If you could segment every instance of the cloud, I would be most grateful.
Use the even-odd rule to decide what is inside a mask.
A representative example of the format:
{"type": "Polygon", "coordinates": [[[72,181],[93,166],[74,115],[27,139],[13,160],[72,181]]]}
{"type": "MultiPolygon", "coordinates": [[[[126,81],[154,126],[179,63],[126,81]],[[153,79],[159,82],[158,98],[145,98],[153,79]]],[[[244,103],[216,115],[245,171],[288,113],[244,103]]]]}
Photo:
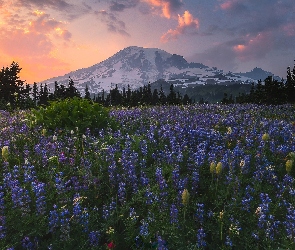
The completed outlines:
{"type": "Polygon", "coordinates": [[[35,32],[30,32],[25,29],[24,30],[20,29],[7,30],[2,28],[0,29],[1,33],[0,40],[0,46],[2,50],[7,54],[11,56],[26,57],[32,57],[49,53],[53,47],[53,45],[49,38],[44,34],[39,33],[35,32]]]}
{"type": "Polygon", "coordinates": [[[50,8],[61,11],[73,9],[74,5],[68,3],[67,1],[63,0],[18,0],[18,5],[23,7],[32,8],[34,9],[36,7],[43,9],[46,8],[50,8]]]}
{"type": "MultiPolygon", "coordinates": [[[[31,11],[37,9],[45,11],[52,10],[57,11],[63,14],[64,18],[68,20],[73,20],[91,12],[92,10],[91,6],[87,5],[84,1],[80,4],[73,4],[71,1],[67,0],[16,0],[15,6],[22,9],[27,9],[31,11]]],[[[9,0],[5,0],[3,1],[7,1],[9,0]]]]}
{"type": "Polygon", "coordinates": [[[104,10],[100,10],[102,11],[95,11],[95,15],[99,17],[102,22],[106,23],[107,26],[109,31],[111,32],[118,33],[124,36],[130,36],[130,35],[126,30],[126,26],[124,22],[120,20],[119,21],[115,15],[104,10]]]}
{"type": "Polygon", "coordinates": [[[245,4],[240,2],[237,0],[228,0],[220,4],[220,8],[223,10],[227,11],[233,14],[238,14],[242,12],[246,12],[248,9],[245,4]]]}
{"type": "Polygon", "coordinates": [[[233,47],[237,57],[241,62],[258,60],[263,58],[273,49],[274,45],[274,38],[271,32],[265,32],[264,33],[260,33],[253,37],[247,35],[244,39],[245,41],[234,46],[233,47]]]}
{"type": "Polygon", "coordinates": [[[235,51],[233,49],[233,45],[237,44],[240,42],[238,41],[231,41],[229,42],[225,42],[216,44],[210,48],[200,53],[197,53],[187,58],[189,60],[188,61],[205,63],[205,65],[213,67],[213,66],[217,67],[226,71],[232,71],[236,69],[237,68],[236,55],[235,51]]]}
{"type": "Polygon", "coordinates": [[[180,36],[178,35],[187,34],[196,34],[198,29],[199,29],[199,21],[198,19],[193,17],[190,13],[189,11],[185,11],[183,15],[183,16],[178,15],[178,25],[175,29],[171,29],[161,37],[161,42],[165,43],[166,42],[177,39],[180,36]]]}
{"type": "Polygon", "coordinates": [[[183,4],[182,0],[142,0],[142,1],[147,3],[154,8],[160,8],[163,16],[169,19],[171,18],[171,16],[175,15],[183,5],[183,4]]]}
{"type": "Polygon", "coordinates": [[[228,71],[235,71],[241,63],[253,62],[257,62],[262,59],[267,57],[267,56],[273,49],[275,45],[274,38],[273,34],[269,32],[264,32],[266,33],[261,33],[255,36],[247,35],[235,38],[231,40],[225,42],[221,42],[216,44],[203,52],[194,54],[194,55],[188,58],[189,61],[200,62],[206,65],[211,66],[215,66],[221,69],[228,71]]]}
{"type": "Polygon", "coordinates": [[[8,13],[3,19],[4,23],[0,27],[0,51],[1,57],[5,58],[5,62],[0,63],[11,63],[13,60],[18,62],[24,70],[23,77],[31,82],[40,80],[51,73],[60,73],[62,69],[64,70],[69,65],[54,57],[52,53],[55,49],[55,44],[61,41],[69,41],[71,37],[71,33],[64,28],[65,24],[50,17],[50,15],[40,11],[29,12],[23,17],[12,12],[8,13]],[[59,67],[59,69],[55,69],[55,67],[59,67]]]}
{"type": "Polygon", "coordinates": [[[63,28],[61,28],[65,25],[63,23],[52,18],[50,18],[50,15],[40,11],[35,11],[31,14],[36,17],[38,18],[34,20],[29,22],[29,27],[28,31],[40,33],[48,33],[53,32],[57,35],[65,40],[69,40],[72,36],[70,32],[67,30],[63,28]]]}
{"type": "Polygon", "coordinates": [[[30,83],[42,80],[48,76],[52,75],[59,74],[69,69],[68,64],[58,59],[51,56],[51,52],[54,48],[54,45],[48,37],[44,34],[39,33],[35,32],[27,32],[21,29],[8,30],[1,28],[0,31],[1,34],[0,39],[0,54],[6,61],[0,61],[3,66],[12,62],[13,61],[17,61],[23,69],[20,75],[22,80],[26,80],[30,83]]]}
{"type": "Polygon", "coordinates": [[[111,1],[111,3],[110,8],[109,6],[110,11],[123,11],[128,8],[132,8],[136,6],[139,2],[139,0],[121,0],[117,1],[111,1]]]}

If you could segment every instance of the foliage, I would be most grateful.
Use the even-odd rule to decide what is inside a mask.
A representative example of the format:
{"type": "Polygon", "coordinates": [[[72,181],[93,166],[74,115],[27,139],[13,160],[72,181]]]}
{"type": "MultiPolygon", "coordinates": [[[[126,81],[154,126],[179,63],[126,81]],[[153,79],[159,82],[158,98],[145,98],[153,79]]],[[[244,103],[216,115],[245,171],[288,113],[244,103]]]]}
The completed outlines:
{"type": "Polygon", "coordinates": [[[295,179],[295,146],[294,105],[275,106],[253,105],[189,105],[111,110],[110,114],[120,122],[121,126],[116,130],[102,129],[98,134],[86,133],[80,140],[75,130],[71,133],[57,133],[53,136],[46,134],[40,126],[28,128],[25,118],[28,114],[17,112],[12,115],[4,110],[0,114],[0,145],[2,149],[0,175],[0,249],[163,249],[295,249],[295,179]]]}
{"type": "Polygon", "coordinates": [[[73,97],[58,101],[51,101],[47,106],[32,110],[32,113],[28,116],[29,120],[29,123],[36,125],[41,125],[45,128],[51,131],[55,131],[57,129],[65,129],[68,131],[77,130],[81,133],[85,133],[88,128],[94,133],[94,130],[98,130],[110,127],[115,127],[116,125],[114,118],[111,118],[109,114],[109,109],[91,101],[92,100],[82,99],[77,97],[73,97]]]}

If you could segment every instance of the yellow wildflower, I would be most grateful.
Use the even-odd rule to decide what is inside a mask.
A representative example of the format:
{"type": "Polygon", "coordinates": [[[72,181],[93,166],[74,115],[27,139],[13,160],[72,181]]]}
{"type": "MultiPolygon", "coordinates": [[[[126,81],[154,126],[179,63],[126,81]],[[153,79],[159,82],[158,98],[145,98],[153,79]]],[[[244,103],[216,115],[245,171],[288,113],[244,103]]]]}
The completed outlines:
{"type": "Polygon", "coordinates": [[[190,197],[188,190],[186,189],[185,188],[182,194],[182,202],[184,206],[188,205],[189,201],[189,195],[190,197]]]}
{"type": "Polygon", "coordinates": [[[216,163],[215,162],[211,162],[210,167],[210,172],[211,174],[215,173],[216,169],[216,163]]]}
{"type": "Polygon", "coordinates": [[[286,169],[287,173],[290,173],[292,169],[293,161],[294,160],[287,160],[286,165],[286,169]]]}
{"type": "Polygon", "coordinates": [[[264,133],[266,134],[263,134],[262,139],[263,141],[267,141],[271,138],[270,137],[268,133],[264,133]]]}
{"type": "Polygon", "coordinates": [[[2,151],[2,157],[6,162],[8,159],[9,154],[9,150],[8,146],[3,146],[2,151]]]}
{"type": "Polygon", "coordinates": [[[224,215],[224,211],[222,210],[219,214],[219,219],[222,220],[224,215]]]}
{"type": "Polygon", "coordinates": [[[222,170],[222,163],[220,162],[218,162],[216,168],[216,173],[217,175],[221,174],[222,170]]]}
{"type": "Polygon", "coordinates": [[[112,227],[108,227],[110,228],[105,232],[108,234],[113,234],[114,233],[114,229],[112,227]]]}
{"type": "Polygon", "coordinates": [[[45,137],[47,130],[45,128],[43,128],[41,133],[43,137],[44,135],[45,137]]]}

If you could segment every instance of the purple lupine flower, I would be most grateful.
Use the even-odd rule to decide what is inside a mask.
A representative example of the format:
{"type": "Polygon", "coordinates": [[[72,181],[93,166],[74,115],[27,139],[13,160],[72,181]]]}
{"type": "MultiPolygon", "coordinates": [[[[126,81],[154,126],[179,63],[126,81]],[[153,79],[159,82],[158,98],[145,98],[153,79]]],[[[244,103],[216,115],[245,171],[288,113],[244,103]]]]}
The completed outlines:
{"type": "Polygon", "coordinates": [[[35,248],[35,246],[33,242],[31,242],[30,238],[26,236],[22,241],[22,247],[25,249],[30,250],[34,250],[35,248]]]}
{"type": "Polygon", "coordinates": [[[141,140],[140,143],[140,147],[141,151],[144,156],[147,156],[148,151],[147,144],[146,140],[141,140]]]}
{"type": "Polygon", "coordinates": [[[22,214],[23,216],[29,214],[30,210],[30,209],[29,205],[31,201],[28,190],[21,188],[18,180],[14,180],[13,182],[12,180],[11,196],[13,204],[13,208],[19,208],[22,212],[22,214]]]}
{"type": "Polygon", "coordinates": [[[45,183],[40,182],[36,181],[35,181],[31,183],[33,191],[34,191],[36,198],[36,205],[37,215],[44,215],[46,211],[46,202],[45,193],[46,195],[45,188],[45,183]]]}
{"type": "Polygon", "coordinates": [[[75,221],[79,221],[80,218],[82,214],[82,210],[80,202],[80,198],[81,198],[79,194],[77,193],[76,193],[73,198],[73,217],[75,221]]]}
{"type": "Polygon", "coordinates": [[[146,222],[143,218],[141,221],[140,231],[139,234],[140,235],[144,237],[148,236],[149,235],[148,228],[149,225],[148,222],[146,222]]]}
{"type": "Polygon", "coordinates": [[[60,194],[64,192],[65,190],[65,184],[63,178],[63,172],[60,172],[56,174],[55,179],[55,186],[58,194],[60,194]]]}
{"type": "Polygon", "coordinates": [[[114,185],[116,184],[116,176],[117,170],[116,170],[117,168],[116,163],[115,161],[111,161],[113,162],[108,166],[108,170],[109,178],[111,184],[114,185]]]}
{"type": "Polygon", "coordinates": [[[112,199],[109,206],[110,212],[113,212],[116,208],[117,205],[114,199],[112,197],[112,199]]]}
{"type": "Polygon", "coordinates": [[[91,231],[88,235],[89,239],[89,243],[91,247],[97,247],[99,245],[100,233],[99,231],[91,231]]]}
{"type": "Polygon", "coordinates": [[[129,217],[132,221],[136,221],[138,216],[137,215],[134,208],[132,206],[129,210],[129,217]]]}
{"type": "Polygon", "coordinates": [[[196,213],[195,212],[196,220],[201,224],[203,224],[204,220],[204,204],[202,203],[198,203],[196,204],[197,208],[196,213]]]}
{"type": "Polygon", "coordinates": [[[70,229],[70,220],[69,216],[70,214],[67,208],[62,207],[60,213],[60,218],[59,222],[60,224],[60,231],[61,233],[60,238],[63,242],[64,241],[68,240],[70,236],[69,237],[70,229]]]}
{"type": "Polygon", "coordinates": [[[4,204],[4,191],[3,193],[4,189],[3,186],[0,186],[0,216],[3,215],[5,207],[4,204]]]}
{"type": "Polygon", "coordinates": [[[178,222],[178,210],[175,204],[172,204],[170,208],[170,223],[173,224],[177,224],[178,222]]]}
{"type": "Polygon", "coordinates": [[[148,186],[145,192],[146,202],[146,204],[151,205],[153,202],[154,196],[152,192],[148,186]]]}
{"type": "Polygon", "coordinates": [[[141,175],[140,179],[142,187],[143,186],[147,186],[149,184],[149,180],[144,171],[141,170],[141,175]]]}
{"type": "Polygon", "coordinates": [[[158,167],[156,170],[156,179],[160,189],[160,193],[159,194],[160,198],[159,202],[160,201],[161,208],[165,208],[167,205],[167,201],[166,203],[167,197],[167,188],[168,186],[162,174],[162,169],[158,167]]]}
{"type": "Polygon", "coordinates": [[[4,215],[0,215],[0,239],[4,239],[6,236],[6,225],[5,227],[6,221],[6,217],[4,215]]]}
{"type": "Polygon", "coordinates": [[[6,234],[6,230],[5,226],[6,222],[6,217],[4,215],[5,204],[4,197],[3,186],[0,186],[0,239],[1,239],[5,238],[6,234]]]}
{"type": "Polygon", "coordinates": [[[179,170],[179,166],[176,166],[174,170],[172,172],[172,178],[173,186],[176,188],[178,188],[179,176],[180,178],[179,170]]]}
{"type": "Polygon", "coordinates": [[[233,245],[232,241],[230,237],[231,236],[226,236],[225,246],[226,245],[230,247],[234,246],[233,245]]]}
{"type": "Polygon", "coordinates": [[[160,250],[168,250],[167,246],[167,242],[164,240],[163,240],[161,236],[157,236],[157,249],[160,250]]]}
{"type": "Polygon", "coordinates": [[[281,223],[280,221],[276,221],[274,216],[273,215],[269,213],[269,206],[272,201],[266,193],[262,193],[261,192],[260,197],[262,203],[259,206],[256,211],[256,215],[258,216],[258,227],[265,230],[266,237],[271,240],[274,240],[275,235],[278,231],[278,228],[281,223]]]}
{"type": "Polygon", "coordinates": [[[23,166],[24,172],[24,181],[25,183],[29,183],[35,181],[37,177],[36,178],[36,173],[34,167],[35,166],[25,165],[23,166]]]}
{"type": "Polygon", "coordinates": [[[107,220],[109,217],[110,216],[110,212],[108,206],[104,205],[103,204],[103,208],[102,215],[103,219],[107,220]]]}
{"type": "Polygon", "coordinates": [[[88,232],[89,218],[89,214],[87,208],[84,208],[81,216],[80,223],[83,227],[83,232],[88,232]]]}
{"type": "Polygon", "coordinates": [[[57,210],[57,206],[55,204],[53,207],[53,210],[49,212],[49,230],[50,232],[54,232],[58,226],[59,224],[59,215],[57,210]]]}
{"type": "Polygon", "coordinates": [[[197,171],[193,171],[192,174],[191,180],[192,184],[192,192],[193,190],[196,194],[198,188],[199,180],[199,173],[197,171]]]}
{"type": "Polygon", "coordinates": [[[127,185],[123,182],[120,182],[119,184],[118,195],[118,199],[121,203],[122,205],[125,201],[126,197],[126,191],[125,186],[127,185]]]}
{"type": "Polygon", "coordinates": [[[103,219],[107,220],[112,213],[114,211],[115,211],[117,205],[114,199],[112,198],[111,202],[110,202],[109,206],[108,206],[104,204],[103,207],[102,215],[103,219]]]}
{"type": "Polygon", "coordinates": [[[253,194],[255,190],[249,185],[247,185],[247,187],[245,189],[246,192],[244,197],[243,197],[241,202],[242,204],[241,209],[245,211],[250,212],[250,204],[253,199],[252,193],[253,194]]]}
{"type": "Polygon", "coordinates": [[[294,205],[293,207],[290,203],[287,208],[287,212],[285,221],[282,223],[284,224],[287,235],[287,239],[288,238],[291,240],[295,241],[295,212],[294,205]]]}
{"type": "Polygon", "coordinates": [[[66,157],[64,152],[62,152],[59,154],[59,158],[58,161],[62,163],[66,162],[67,158],[68,157],[66,157]]]}

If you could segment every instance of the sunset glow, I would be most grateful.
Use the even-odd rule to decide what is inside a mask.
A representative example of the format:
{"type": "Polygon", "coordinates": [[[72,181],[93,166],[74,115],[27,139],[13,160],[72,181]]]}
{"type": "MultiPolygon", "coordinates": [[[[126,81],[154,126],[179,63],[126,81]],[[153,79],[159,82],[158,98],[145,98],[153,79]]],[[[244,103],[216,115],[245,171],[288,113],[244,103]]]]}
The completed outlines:
{"type": "Polygon", "coordinates": [[[7,67],[14,61],[18,62],[22,69],[21,77],[29,83],[38,82],[56,76],[63,75],[77,69],[91,66],[106,59],[127,46],[157,47],[171,53],[179,54],[189,61],[199,62],[211,66],[215,66],[226,71],[249,71],[255,67],[259,67],[285,78],[286,67],[294,61],[295,28],[295,7],[292,0],[264,2],[266,1],[233,0],[188,1],[184,0],[133,0],[99,1],[66,0],[50,1],[22,0],[0,0],[0,67],[7,67]]]}

